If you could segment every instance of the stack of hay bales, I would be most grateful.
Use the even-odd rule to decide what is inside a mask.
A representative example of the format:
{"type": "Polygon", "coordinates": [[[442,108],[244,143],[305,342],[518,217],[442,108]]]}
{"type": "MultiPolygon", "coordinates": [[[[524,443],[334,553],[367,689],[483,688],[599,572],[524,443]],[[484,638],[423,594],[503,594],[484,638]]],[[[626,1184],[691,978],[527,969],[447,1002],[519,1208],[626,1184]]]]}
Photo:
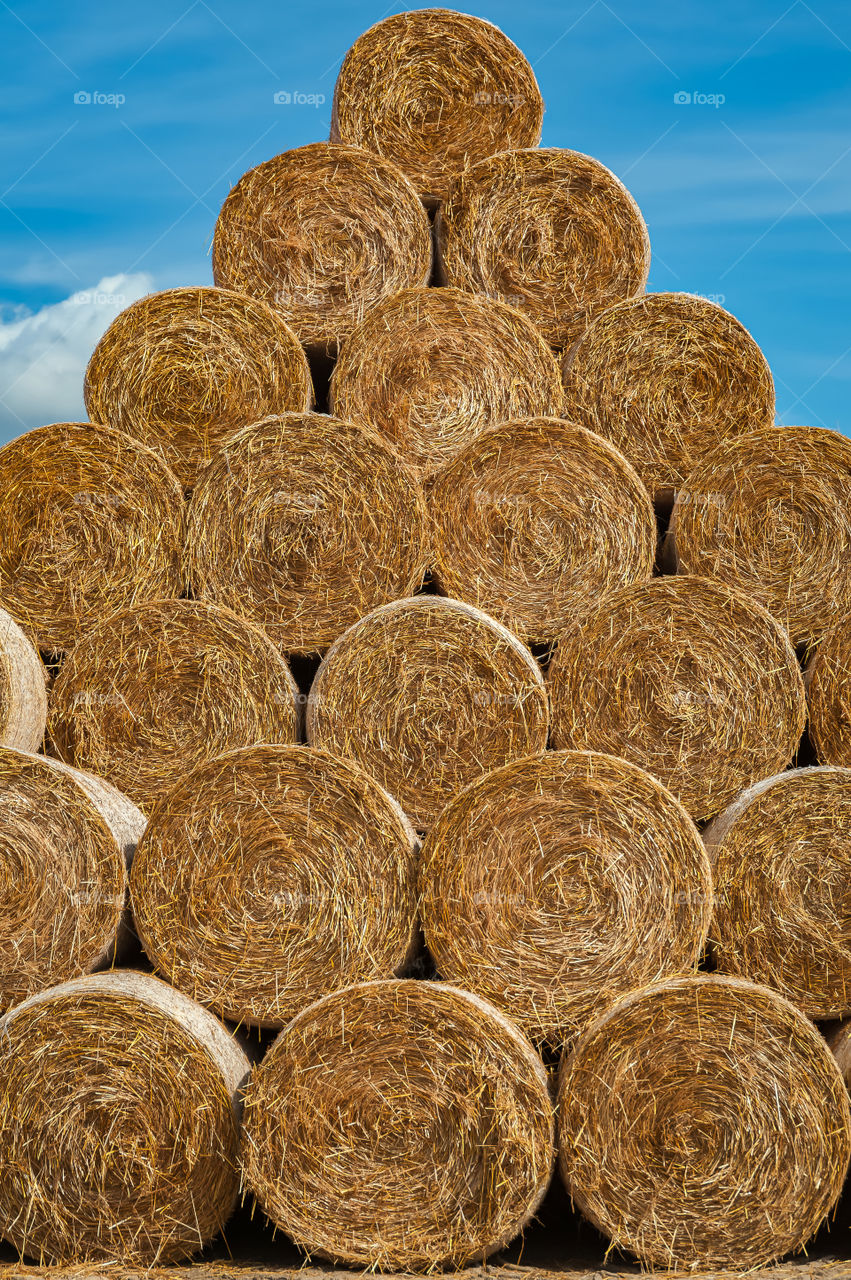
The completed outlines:
{"type": "Polygon", "coordinates": [[[241,1189],[308,1253],[358,1267],[433,1270],[489,1257],[532,1221],[557,1166],[576,1207],[619,1248],[649,1266],[754,1266],[803,1247],[836,1205],[851,1157],[850,1031],[813,1022],[851,1017],[851,447],[833,432],[775,426],[773,377],[753,337],[720,306],[687,294],[647,294],[650,242],[636,201],[604,164],[572,150],[539,147],[544,102],[524,55],[489,22],[436,8],[387,18],[360,38],[343,61],[330,138],[272,158],[244,175],[225,201],[213,240],[214,287],[167,290],[128,307],[96,346],[84,382],[90,422],[47,425],[0,449],[0,1235],[36,1261],[177,1262],[204,1247],[225,1225],[241,1189]],[[238,1039],[241,1024],[279,1033],[253,1068],[238,1039]],[[560,1067],[552,1091],[542,1055],[560,1067]]]}

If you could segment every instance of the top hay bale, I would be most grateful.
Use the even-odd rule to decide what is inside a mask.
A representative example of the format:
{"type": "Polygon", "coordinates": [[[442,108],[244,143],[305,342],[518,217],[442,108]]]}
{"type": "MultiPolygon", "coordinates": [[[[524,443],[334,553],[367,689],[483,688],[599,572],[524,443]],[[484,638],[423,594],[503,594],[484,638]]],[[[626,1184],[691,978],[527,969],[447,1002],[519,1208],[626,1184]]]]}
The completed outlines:
{"type": "Polygon", "coordinates": [[[479,18],[439,7],[390,16],[361,35],[346,55],[335,88],[330,139],[363,147],[397,164],[414,185],[429,208],[446,196],[451,179],[483,158],[503,150],[536,146],[540,140],[544,106],[534,74],[522,52],[494,25],[479,18]]]}
{"type": "Polygon", "coordinates": [[[41,746],[46,724],[47,710],[46,673],[38,653],[16,622],[4,609],[0,608],[0,748],[11,748],[23,751],[37,751],[41,746]]]}
{"type": "Polygon", "coordinates": [[[559,351],[575,341],[599,312],[644,290],[649,272],[650,246],[646,227],[635,201],[617,177],[595,159],[573,151],[551,148],[506,151],[479,162],[454,180],[436,218],[436,239],[439,272],[443,283],[510,302],[535,322],[549,343],[559,351]]]}
{"type": "Polygon", "coordinates": [[[121,432],[90,423],[58,423],[29,432],[0,449],[0,491],[3,495],[3,518],[0,522],[0,599],[43,652],[56,653],[72,648],[82,630],[129,606],[152,599],[179,596],[183,588],[183,490],[161,456],[121,432]]]}
{"type": "Polygon", "coordinates": [[[660,293],[624,300],[598,316],[564,357],[565,415],[614,443],[632,463],[658,501],[667,504],[706,454],[730,438],[773,424],[775,403],[774,384],[764,355],[742,324],[718,305],[700,297],[681,293],[660,293]]]}
{"type": "Polygon", "coordinates": [[[90,418],[126,432],[163,456],[184,486],[191,489],[199,470],[234,431],[269,414],[310,409],[313,385],[305,356],[294,333],[273,308],[258,299],[221,289],[201,287],[172,289],[146,296],[122,312],[100,340],[88,365],[85,382],[86,405],[90,418]]]}
{"type": "Polygon", "coordinates": [[[283,153],[247,172],[227,196],[217,222],[213,246],[213,271],[216,284],[267,301],[281,314],[307,349],[331,354],[371,307],[404,288],[429,283],[433,248],[428,217],[412,186],[396,166],[358,147],[317,143],[283,153]]]}

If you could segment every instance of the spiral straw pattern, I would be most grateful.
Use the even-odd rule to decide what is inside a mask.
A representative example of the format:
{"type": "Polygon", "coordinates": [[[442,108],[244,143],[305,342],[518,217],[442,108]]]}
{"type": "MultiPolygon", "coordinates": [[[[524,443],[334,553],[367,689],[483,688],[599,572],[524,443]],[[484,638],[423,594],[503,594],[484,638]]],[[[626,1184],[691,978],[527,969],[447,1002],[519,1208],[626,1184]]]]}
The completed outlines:
{"type": "Polygon", "coordinates": [[[38,653],[22,630],[9,613],[0,607],[0,746],[25,751],[37,751],[41,745],[46,725],[47,710],[46,673],[38,653]]]}

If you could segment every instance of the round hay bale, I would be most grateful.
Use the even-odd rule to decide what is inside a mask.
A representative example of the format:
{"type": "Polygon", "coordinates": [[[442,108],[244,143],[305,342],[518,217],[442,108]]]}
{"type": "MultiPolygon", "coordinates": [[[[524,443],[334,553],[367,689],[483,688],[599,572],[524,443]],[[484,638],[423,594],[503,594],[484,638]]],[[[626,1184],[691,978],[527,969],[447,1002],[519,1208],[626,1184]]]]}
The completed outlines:
{"type": "Polygon", "coordinates": [[[286,320],[306,348],[332,353],[372,306],[402,289],[429,283],[432,266],[431,229],[427,215],[412,185],[394,164],[358,147],[316,143],[280,154],[247,172],[227,196],[217,222],[213,246],[213,273],[216,284],[268,301],[286,320]]]}
{"type": "Polygon", "coordinates": [[[636,987],[697,968],[706,941],[712,908],[712,881],[707,857],[696,828],[679,802],[648,773],[615,757],[589,752],[547,752],[495,769],[467,787],[444,810],[425,838],[420,867],[421,916],[425,938],[441,977],[486,998],[518,1022],[537,1041],[556,1043],[571,1039],[604,1009],[636,987]]]}
{"type": "Polygon", "coordinates": [[[762,604],[788,631],[795,644],[817,640],[830,628],[837,614],[851,611],[851,513],[847,504],[851,482],[851,442],[836,431],[807,427],[767,427],[726,442],[701,459],[677,495],[665,544],[665,564],[675,572],[692,573],[729,582],[762,604]]]}
{"type": "Polygon", "coordinates": [[[819,763],[851,768],[851,627],[846,612],[835,623],[819,643],[808,655],[805,677],[809,715],[808,734],[819,763]]]}
{"type": "Polygon", "coordinates": [[[487,770],[546,748],[549,716],[544,679],[531,653],[508,630],[485,613],[458,601],[426,595],[385,605],[351,627],[331,646],[318,671],[307,704],[307,733],[310,744],[357,762],[397,800],[419,830],[425,829],[459,790],[487,770]]]}
{"type": "Polygon", "coordinates": [[[171,289],[146,296],[123,311],[104,334],[89,362],[85,382],[86,408],[93,421],[107,422],[162,454],[184,486],[191,489],[200,469],[235,430],[269,414],[309,409],[312,402],[312,381],[306,358],[295,334],[273,308],[263,301],[224,289],[196,287],[171,289]]]}
{"type": "Polygon", "coordinates": [[[657,293],[624,300],[598,316],[565,355],[563,373],[566,398],[565,415],[614,443],[626,456],[661,503],[668,503],[707,454],[735,437],[774,423],[775,395],[770,369],[758,345],[740,322],[721,307],[701,297],[682,293],[657,293]]]}
{"type": "Polygon", "coordinates": [[[345,343],[331,379],[330,398],[333,411],[346,418],[368,422],[392,440],[417,473],[425,478],[438,470],[484,429],[508,419],[560,414],[563,394],[556,360],[534,326],[514,309],[499,302],[447,288],[407,290],[376,307],[345,343]]]}
{"type": "Polygon", "coordinates": [[[131,936],[127,911],[127,868],[146,824],[142,813],[110,784],[46,757],[13,750],[0,750],[0,1012],[53,985],[109,966],[124,953],[131,936]]]}
{"type": "Polygon", "coordinates": [[[538,327],[552,347],[561,350],[575,341],[596,315],[613,304],[643,292],[650,270],[650,242],[640,210],[625,186],[598,160],[560,147],[504,151],[472,166],[453,181],[435,219],[438,270],[443,283],[504,300],[524,312],[538,327]]]}
{"type": "Polygon", "coordinates": [[[120,432],[92,423],[59,423],[32,430],[0,449],[0,491],[3,495],[3,517],[0,523],[0,599],[43,652],[56,653],[72,648],[82,630],[128,606],[154,598],[180,595],[183,588],[182,564],[184,497],[177,479],[159,455],[120,432]]]}
{"type": "Polygon", "coordinates": [[[403,1271],[462,1265],[492,1254],[517,1235],[536,1210],[549,1184],[553,1153],[553,1117],[544,1068],[532,1046],[512,1023],[479,998],[439,982],[387,981],[356,985],[314,1003],[287,1026],[252,1076],[245,1098],[244,1179],[265,1213],[304,1250],[358,1267],[403,1271]]]}
{"type": "Polygon", "coordinates": [[[421,488],[387,440],[366,426],[310,413],[269,418],[238,433],[206,470],[193,495],[188,514],[187,570],[195,595],[229,607],[259,623],[286,653],[314,653],[325,649],[348,626],[380,604],[420,589],[428,564],[425,503],[421,488]]]}
{"type": "Polygon", "coordinates": [[[397,164],[412,182],[428,207],[434,207],[447,193],[451,179],[481,159],[503,150],[536,146],[540,142],[544,105],[534,72],[521,51],[496,26],[480,18],[438,7],[399,14],[383,19],[358,38],[345,57],[335,88],[330,139],[363,147],[397,164]]]}
{"type": "Polygon", "coordinates": [[[25,751],[37,751],[41,745],[46,725],[47,709],[46,674],[38,653],[25,634],[9,613],[0,607],[0,746],[25,751]]]}
{"type": "Polygon", "coordinates": [[[124,971],[77,979],[30,998],[0,1020],[0,1234],[23,1254],[43,1264],[114,1260],[126,1266],[174,1263],[193,1255],[220,1232],[235,1206],[238,1191],[239,1093],[250,1064],[232,1036],[211,1014],[165,984],[143,973],[124,971]]]}
{"type": "Polygon", "coordinates": [[[198,766],[157,804],[132,866],[131,891],[136,926],[146,952],[162,977],[233,1022],[278,1028],[319,996],[359,981],[395,976],[413,957],[418,941],[416,894],[416,834],[397,804],[359,767],[310,748],[259,745],[232,752],[198,766]]]}
{"type": "Polygon", "coordinates": [[[549,643],[565,630],[578,612],[618,587],[651,579],[657,540],[656,520],[647,491],[630,465],[611,445],[581,428],[553,418],[529,418],[501,424],[477,436],[434,478],[429,495],[435,581],[443,593],[481,607],[529,643],[549,643]]]}
{"type": "Polygon", "coordinates": [[[148,813],[161,795],[196,765],[227,750],[264,741],[294,742],[299,730],[298,689],[284,659],[261,630],[227,610],[197,601],[159,601],[131,608],[89,630],[64,663],[51,690],[48,730],[53,749],[67,763],[104,776],[148,813]]]}
{"type": "Polygon", "coordinates": [[[787,634],[761,606],[720,583],[695,577],[666,577],[611,593],[599,607],[582,614],[560,639],[549,670],[553,746],[617,754],[645,769],[676,794],[696,821],[716,815],[750,784],[789,765],[806,724],[805,698],[800,669],[787,634]]]}
{"type": "Polygon", "coordinates": [[[712,931],[713,949],[718,969],[776,989],[812,1019],[829,1019],[851,1013],[851,770],[826,767],[789,770],[754,784],[708,825],[703,837],[712,863],[716,897],[712,931]]]}
{"type": "Polygon", "coordinates": [[[684,1268],[711,1267],[752,1268],[802,1248],[827,1216],[840,1194],[851,1152],[851,1113],[839,1070],[817,1029],[786,1000],[766,989],[738,979],[704,975],[677,979],[631,994],[588,1029],[562,1064],[559,1082],[559,1164],[575,1206],[611,1239],[612,1246],[637,1255],[648,1267],[684,1268]]]}

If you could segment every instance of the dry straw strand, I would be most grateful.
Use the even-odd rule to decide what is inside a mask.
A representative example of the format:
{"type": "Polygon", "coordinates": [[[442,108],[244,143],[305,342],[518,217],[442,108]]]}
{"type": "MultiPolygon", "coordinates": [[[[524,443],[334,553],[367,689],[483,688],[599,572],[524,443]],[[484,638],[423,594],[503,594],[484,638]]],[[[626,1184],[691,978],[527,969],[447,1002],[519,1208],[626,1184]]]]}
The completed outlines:
{"type": "Polygon", "coordinates": [[[712,817],[755,781],[789,765],[806,724],[805,696],[800,669],[787,634],[763,608],[739,592],[714,581],[691,576],[662,578],[611,593],[601,605],[581,615],[560,639],[549,672],[553,746],[600,751],[624,757],[647,770],[678,796],[695,821],[712,817]]]}
{"type": "Polygon", "coordinates": [[[851,1153],[851,1114],[841,1075],[818,1030],[786,1000],[765,988],[734,978],[705,975],[680,978],[630,995],[589,1029],[562,1065],[559,1084],[559,1163],[576,1207],[611,1238],[612,1246],[635,1254],[650,1268],[754,1267],[802,1248],[831,1210],[840,1193],[851,1153]]]}
{"type": "Polygon", "coordinates": [[[422,596],[385,605],[354,625],[335,642],[321,664],[307,705],[307,741],[358,763],[398,800],[419,831],[425,829],[459,790],[487,770],[545,748],[550,714],[542,674],[532,655],[510,631],[483,612],[456,600],[422,596]]]}
{"type": "Polygon", "coordinates": [[[651,578],[657,539],[656,522],[650,498],[634,470],[611,445],[578,426],[551,418],[528,418],[500,424],[477,436],[435,477],[429,492],[435,579],[441,592],[481,607],[529,643],[549,643],[568,627],[575,615],[612,590],[651,578]]]}
{"type": "Polygon", "coordinates": [[[838,618],[817,646],[809,651],[805,675],[809,716],[808,733],[819,763],[851,768],[851,628],[848,612],[838,618]]]}
{"type": "Polygon", "coordinates": [[[368,310],[400,289],[429,283],[432,264],[431,232],[427,215],[412,185],[395,165],[358,147],[316,143],[283,153],[247,172],[226,198],[217,223],[213,246],[213,271],[216,284],[267,301],[282,315],[306,348],[332,353],[368,310]]]}
{"type": "Polygon", "coordinates": [[[553,1151],[553,1118],[544,1069],[532,1046],[511,1022],[478,997],[441,983],[398,981],[361,984],[327,997],[306,1009],[284,1030],[250,1080],[245,1103],[244,1178],[266,1214],[306,1251],[357,1266],[403,1271],[462,1265],[491,1254],[518,1234],[537,1208],[549,1184],[553,1151]]]}
{"type": "Polygon", "coordinates": [[[636,987],[696,969],[706,940],[712,907],[712,883],[708,860],[697,830],[680,803],[648,773],[615,757],[589,752],[549,752],[492,770],[460,793],[445,809],[424,840],[420,869],[421,915],[426,942],[442,977],[491,1001],[519,1023],[536,1040],[556,1043],[571,1039],[606,1008],[636,987]]]}
{"type": "Polygon", "coordinates": [[[452,178],[483,158],[508,149],[534,147],[540,142],[544,105],[533,70],[521,51],[493,23],[439,7],[388,16],[360,36],[346,55],[335,88],[330,139],[366,148],[400,166],[430,208],[446,196],[452,178]]]}
{"type": "Polygon", "coordinates": [[[535,322],[553,348],[560,350],[574,343],[595,316],[613,304],[643,292],[649,275],[650,241],[639,208],[625,186],[600,162],[579,152],[556,148],[506,150],[474,165],[454,179],[436,218],[437,260],[442,283],[508,301],[535,322]]]}
{"type": "Polygon", "coordinates": [[[148,295],[121,312],[99,342],[89,363],[85,381],[86,408],[92,420],[109,423],[162,454],[184,486],[191,489],[201,468],[235,430],[269,414],[310,409],[313,388],[306,357],[294,333],[268,303],[225,289],[198,287],[173,289],[148,295]]]}
{"type": "Polygon", "coordinates": [[[19,1252],[43,1264],[115,1260],[125,1265],[171,1264],[193,1255],[220,1232],[233,1210],[238,1192],[239,1092],[249,1071],[249,1062],[231,1035],[211,1014],[165,984],[143,973],[124,971],[77,979],[40,994],[13,1009],[0,1023],[0,1232],[19,1252]]]}
{"type": "Polygon", "coordinates": [[[187,572],[196,596],[223,604],[259,623],[285,652],[314,653],[325,649],[352,623],[379,605],[420,589],[427,566],[425,501],[420,487],[390,443],[369,427],[310,412],[273,417],[251,425],[233,437],[225,451],[209,465],[192,497],[188,517],[187,572]]]}
{"type": "Polygon", "coordinates": [[[726,441],[773,423],[775,404],[774,382],[762,351],[743,325],[722,307],[703,297],[682,293],[656,293],[624,300],[597,316],[564,357],[565,414],[613,443],[623,452],[661,503],[668,503],[705,456],[726,441]]]}
{"type": "Polygon", "coordinates": [[[41,745],[45,730],[47,713],[46,673],[37,651],[10,614],[0,607],[0,748],[10,748],[25,751],[37,751],[41,745]]]}
{"type": "Polygon", "coordinates": [[[48,758],[12,750],[0,750],[0,1011],[4,1011],[51,985],[110,966],[125,953],[131,936],[127,908],[127,868],[146,822],[138,809],[108,783],[48,758]]]}
{"type": "Polygon", "coordinates": [[[159,455],[122,433],[93,423],[58,423],[29,432],[0,449],[0,490],[3,494],[3,518],[0,524],[0,599],[41,650],[53,653],[71,649],[83,629],[137,602],[182,594],[183,492],[175,476],[159,455]]]}
{"type": "Polygon", "coordinates": [[[812,1019],[827,1019],[851,1014],[851,770],[826,767],[789,770],[753,785],[707,826],[703,837],[712,862],[716,898],[712,930],[713,948],[718,969],[775,988],[812,1019]]]}
{"type": "Polygon", "coordinates": [[[362,770],[329,754],[308,748],[260,745],[228,753],[196,768],[158,803],[134,860],[131,887],[135,922],[145,950],[161,975],[216,1012],[237,1022],[278,1028],[318,997],[356,982],[394,976],[411,960],[418,940],[416,897],[416,835],[398,805],[362,770]]]}
{"type": "Polygon", "coordinates": [[[52,688],[48,730],[53,749],[66,762],[105,777],[149,813],[161,794],[195,766],[229,749],[265,741],[288,743],[297,740],[299,728],[298,690],[286,662],[261,630],[228,610],[210,604],[185,600],[154,602],[130,609],[90,629],[66,660],[52,688]]]}
{"type": "Polygon", "coordinates": [[[430,477],[484,429],[508,419],[540,415],[560,415],[563,395],[557,362],[537,330],[519,311],[498,301],[468,294],[456,289],[409,289],[375,307],[345,342],[331,380],[330,398],[333,411],[344,417],[368,422],[393,441],[419,476],[430,477]]]}

